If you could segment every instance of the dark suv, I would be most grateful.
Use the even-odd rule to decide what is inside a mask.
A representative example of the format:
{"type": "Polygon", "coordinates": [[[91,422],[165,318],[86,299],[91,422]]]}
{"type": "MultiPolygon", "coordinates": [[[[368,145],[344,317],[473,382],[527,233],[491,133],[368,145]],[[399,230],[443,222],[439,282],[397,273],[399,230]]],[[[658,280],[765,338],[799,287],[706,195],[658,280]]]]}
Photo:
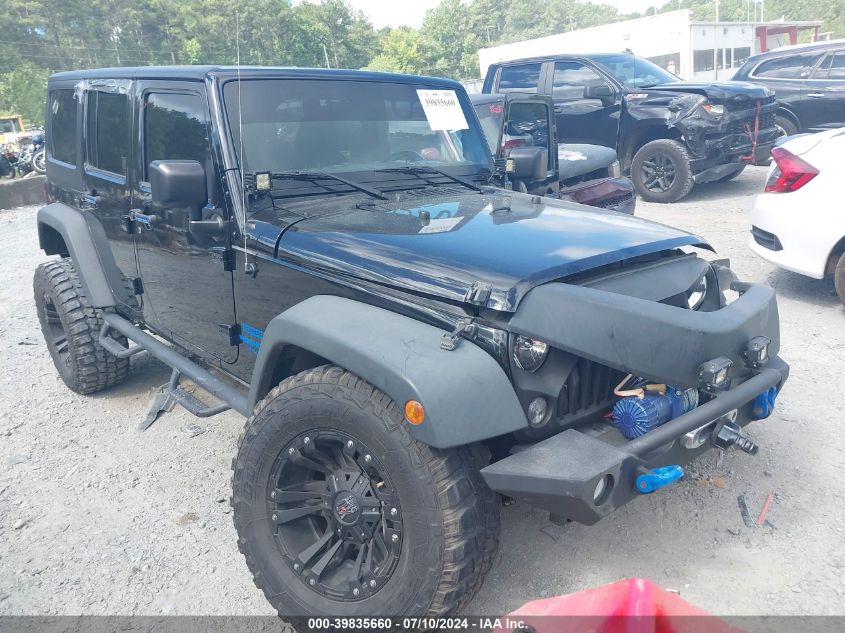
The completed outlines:
{"type": "Polygon", "coordinates": [[[801,132],[817,132],[845,126],[845,40],[834,41],[784,47],[751,57],[739,68],[733,79],[739,81],[749,81],[766,86],[774,92],[777,103],[776,123],[782,135],[791,135],[801,132]]]}
{"type": "Polygon", "coordinates": [[[489,186],[493,160],[468,97],[461,85],[444,79],[336,70],[209,67],[146,67],[58,73],[48,80],[48,204],[36,215],[40,244],[50,259],[35,270],[34,297],[46,345],[65,384],[78,393],[91,394],[127,380],[131,356],[143,349],[173,369],[165,400],[155,397],[152,414],[174,402],[202,418],[233,409],[248,418],[233,463],[232,506],[238,542],[255,581],[281,615],[443,615],[466,606],[494,562],[503,494],[589,525],[613,510],[682,476],[684,464],[714,447],[756,451],[741,427],[769,415],[789,369],[780,358],[777,306],[772,288],[739,282],[724,261],[706,261],[695,252],[711,248],[695,235],[621,214],[489,186]],[[196,383],[202,399],[180,386],[183,377],[196,383]]]}
{"type": "Polygon", "coordinates": [[[626,53],[613,54],[565,55],[502,62],[489,66],[483,88],[484,93],[527,92],[549,95],[554,99],[558,137],[562,143],[584,143],[604,145],[616,149],[623,170],[628,171],[638,193],[645,201],[674,202],[687,195],[694,183],[723,182],[737,176],[748,162],[765,163],[778,134],[774,124],[775,110],[773,93],[765,87],[736,82],[685,82],[649,61],[626,53]]]}

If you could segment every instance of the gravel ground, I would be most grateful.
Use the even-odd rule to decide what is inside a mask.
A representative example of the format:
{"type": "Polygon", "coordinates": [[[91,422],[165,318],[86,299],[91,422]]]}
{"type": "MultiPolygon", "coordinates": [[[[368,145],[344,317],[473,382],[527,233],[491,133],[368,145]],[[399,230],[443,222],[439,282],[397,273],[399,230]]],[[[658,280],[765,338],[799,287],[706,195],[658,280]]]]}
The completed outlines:
{"type": "MultiPolygon", "coordinates": [[[[33,207],[0,212],[0,239],[7,260],[0,270],[0,549],[0,614],[271,614],[271,610],[253,584],[236,546],[229,508],[230,464],[243,420],[232,413],[201,421],[177,408],[142,434],[135,430],[154,390],[168,379],[168,370],[152,358],[133,359],[133,372],[126,384],[94,397],[79,397],[66,389],[55,372],[40,333],[31,296],[32,271],[45,256],[38,250],[33,207]],[[192,424],[205,432],[191,437],[192,424]]],[[[694,231],[708,238],[742,278],[770,284],[779,292],[783,353],[793,370],[773,418],[750,426],[750,436],[762,446],[758,456],[708,454],[691,466],[682,482],[631,504],[592,527],[552,525],[544,513],[517,504],[504,510],[501,549],[493,570],[467,613],[504,612],[532,599],[571,592],[631,576],[647,577],[717,614],[845,614],[845,551],[842,547],[845,506],[842,413],[845,408],[845,311],[835,298],[832,282],[819,282],[773,268],[747,251],[749,198],[762,188],[765,170],[750,167],[733,183],[697,187],[685,201],[669,206],[639,203],[639,215],[694,231]],[[754,517],[770,492],[775,495],[765,528],[748,529],[740,516],[736,498],[743,494],[754,517]]]]}

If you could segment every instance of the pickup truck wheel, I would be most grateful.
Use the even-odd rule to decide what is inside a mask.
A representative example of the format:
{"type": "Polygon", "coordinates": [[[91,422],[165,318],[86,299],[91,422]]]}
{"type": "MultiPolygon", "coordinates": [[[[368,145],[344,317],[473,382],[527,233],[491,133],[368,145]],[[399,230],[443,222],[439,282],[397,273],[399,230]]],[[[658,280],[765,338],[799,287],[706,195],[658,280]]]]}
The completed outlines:
{"type": "Polygon", "coordinates": [[[845,305],[845,253],[843,253],[838,262],[834,272],[834,283],[837,294],[841,302],[845,305]]]}
{"type": "Polygon", "coordinates": [[[671,203],[680,200],[688,194],[694,184],[690,158],[685,146],[678,141],[667,139],[659,139],[645,144],[635,155],[632,163],[631,178],[637,193],[645,200],[651,202],[671,203]]]}
{"type": "Polygon", "coordinates": [[[291,618],[312,616],[443,615],[452,613],[473,598],[493,560],[498,540],[500,501],[483,483],[478,469],[487,462],[478,446],[438,451],[411,438],[399,407],[386,395],[353,374],[334,366],[321,366],[286,379],[258,404],[240,439],[237,455],[233,462],[233,509],[239,545],[256,584],[281,616],[291,618]]]}
{"type": "MultiPolygon", "coordinates": [[[[92,307],[84,293],[78,274],[69,258],[45,262],[37,267],[34,276],[34,295],[37,313],[48,350],[63,381],[73,391],[80,394],[90,394],[121,383],[127,378],[129,371],[129,359],[118,359],[99,344],[99,333],[103,323],[100,311],[92,307]]],[[[124,336],[112,335],[121,345],[128,344],[124,336]]]]}

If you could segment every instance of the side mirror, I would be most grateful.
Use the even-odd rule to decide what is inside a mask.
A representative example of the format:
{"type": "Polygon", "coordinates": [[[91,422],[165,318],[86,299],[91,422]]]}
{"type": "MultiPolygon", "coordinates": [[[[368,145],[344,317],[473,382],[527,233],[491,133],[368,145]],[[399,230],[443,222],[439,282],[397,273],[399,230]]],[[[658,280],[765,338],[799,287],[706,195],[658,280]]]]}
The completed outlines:
{"type": "Polygon", "coordinates": [[[517,147],[511,149],[508,154],[505,163],[505,170],[509,178],[524,180],[540,180],[546,177],[548,169],[548,150],[537,147],[517,147]]]}
{"type": "Polygon", "coordinates": [[[203,167],[198,161],[188,160],[159,160],[150,162],[149,169],[149,176],[152,201],[155,205],[163,207],[192,206],[204,206],[208,200],[207,184],[205,171],[203,167]]]}
{"type": "Polygon", "coordinates": [[[615,92],[611,87],[603,83],[596,85],[589,85],[584,88],[584,99],[597,99],[601,101],[604,106],[611,105],[615,100],[615,92]]]}

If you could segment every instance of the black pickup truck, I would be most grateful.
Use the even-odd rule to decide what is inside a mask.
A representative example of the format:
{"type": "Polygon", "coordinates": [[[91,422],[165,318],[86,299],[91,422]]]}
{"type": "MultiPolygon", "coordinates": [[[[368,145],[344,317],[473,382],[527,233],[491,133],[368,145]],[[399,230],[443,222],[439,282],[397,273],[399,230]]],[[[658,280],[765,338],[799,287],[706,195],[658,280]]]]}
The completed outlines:
{"type": "Polygon", "coordinates": [[[657,202],[674,202],[687,195],[695,183],[727,181],[739,174],[748,162],[761,164],[769,160],[770,150],[779,133],[775,125],[775,103],[772,90],[746,82],[697,83],[685,82],[651,62],[628,53],[613,54],[569,55],[517,60],[493,64],[487,70],[483,93],[527,92],[549,95],[554,99],[557,131],[562,142],[599,144],[615,148],[624,172],[629,172],[638,194],[645,200],[657,202]]]}

